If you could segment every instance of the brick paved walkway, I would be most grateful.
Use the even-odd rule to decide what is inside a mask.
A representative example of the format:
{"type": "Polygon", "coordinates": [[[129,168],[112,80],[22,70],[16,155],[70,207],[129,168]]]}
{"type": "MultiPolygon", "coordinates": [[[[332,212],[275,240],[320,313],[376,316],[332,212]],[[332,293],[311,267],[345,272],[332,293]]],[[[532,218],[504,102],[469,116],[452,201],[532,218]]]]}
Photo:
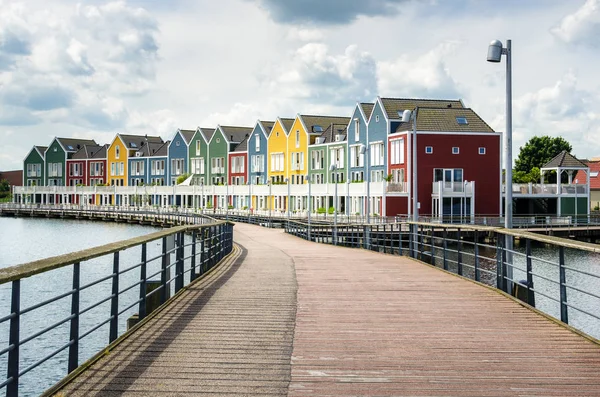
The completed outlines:
{"type": "Polygon", "coordinates": [[[175,395],[391,396],[600,396],[600,347],[491,290],[407,259],[360,250],[310,243],[275,230],[237,223],[234,233],[236,241],[248,251],[246,257],[219,270],[223,276],[206,287],[196,286],[163,316],[147,326],[148,330],[127,341],[70,386],[68,395],[175,395]]]}

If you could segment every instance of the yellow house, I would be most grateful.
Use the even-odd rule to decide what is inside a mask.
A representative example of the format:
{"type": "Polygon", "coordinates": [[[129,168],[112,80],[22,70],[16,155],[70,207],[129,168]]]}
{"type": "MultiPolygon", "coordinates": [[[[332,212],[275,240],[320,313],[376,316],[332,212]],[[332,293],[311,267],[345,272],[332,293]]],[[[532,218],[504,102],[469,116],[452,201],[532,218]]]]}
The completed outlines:
{"type": "Polygon", "coordinates": [[[107,153],[107,185],[128,186],[128,159],[135,156],[135,153],[141,148],[148,143],[163,143],[162,137],[117,134],[108,148],[107,153]]]}
{"type": "Polygon", "coordinates": [[[268,179],[273,183],[283,183],[288,176],[287,164],[288,164],[287,142],[290,129],[295,119],[287,118],[277,118],[268,138],[267,168],[268,172],[268,179]]]}
{"type": "Polygon", "coordinates": [[[304,184],[309,169],[308,146],[314,144],[317,138],[334,125],[346,125],[351,121],[349,117],[328,116],[298,115],[297,116],[289,132],[287,143],[287,151],[289,159],[288,164],[289,171],[287,176],[292,184],[304,184]]]}

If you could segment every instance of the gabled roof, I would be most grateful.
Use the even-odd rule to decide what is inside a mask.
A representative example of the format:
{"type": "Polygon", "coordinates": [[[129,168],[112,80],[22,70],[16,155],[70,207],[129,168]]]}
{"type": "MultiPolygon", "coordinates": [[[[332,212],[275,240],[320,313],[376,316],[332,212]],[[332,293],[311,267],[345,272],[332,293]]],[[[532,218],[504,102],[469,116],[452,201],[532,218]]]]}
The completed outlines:
{"type": "Polygon", "coordinates": [[[295,120],[294,118],[279,118],[280,121],[285,130],[284,132],[289,135],[289,132],[292,127],[295,120]]]}
{"type": "Polygon", "coordinates": [[[265,137],[268,138],[275,123],[274,121],[264,121],[258,120],[257,123],[261,128],[265,137]]]}
{"type": "Polygon", "coordinates": [[[96,153],[101,150],[105,146],[95,145],[85,145],[79,149],[71,158],[72,159],[76,159],[80,160],[93,158],[92,157],[95,152],[96,153]]]}
{"type": "MultiPolygon", "coordinates": [[[[590,190],[600,190],[600,161],[588,161],[584,163],[589,167],[590,190]]],[[[580,184],[586,184],[586,175],[578,173],[575,180],[575,183],[580,184]]]]}
{"type": "Polygon", "coordinates": [[[137,157],[147,157],[155,155],[158,149],[165,145],[165,143],[155,142],[146,143],[140,149],[136,151],[136,155],[137,157]],[[141,154],[138,156],[137,153],[141,154]]]}
{"type": "Polygon", "coordinates": [[[163,143],[162,137],[158,136],[153,136],[143,135],[145,136],[137,135],[132,135],[118,134],[121,139],[128,149],[138,149],[142,147],[144,143],[163,143]]]}
{"type": "Polygon", "coordinates": [[[236,145],[233,151],[234,152],[247,152],[247,146],[249,137],[247,135],[240,143],[236,145]]]}
{"type": "Polygon", "coordinates": [[[34,147],[38,152],[43,159],[44,155],[48,148],[47,146],[34,146],[34,147]]]}
{"type": "Polygon", "coordinates": [[[202,135],[204,139],[207,143],[210,142],[210,141],[216,130],[215,128],[201,128],[199,127],[198,129],[202,135]]]}
{"type": "Polygon", "coordinates": [[[91,153],[90,154],[90,158],[93,159],[106,159],[107,157],[107,153],[109,145],[105,144],[106,145],[99,146],[99,149],[91,153]]]}
{"type": "Polygon", "coordinates": [[[253,129],[252,127],[225,126],[219,126],[218,128],[221,130],[226,140],[227,140],[231,143],[241,143],[245,139],[247,135],[251,134],[253,129]]]}
{"type": "MultiPolygon", "coordinates": [[[[446,132],[487,132],[492,133],[495,131],[470,108],[437,108],[419,107],[417,114],[417,131],[446,132]],[[464,119],[465,123],[459,123],[458,119],[464,119]]],[[[400,123],[395,132],[408,131],[412,131],[414,122],[410,122],[400,123]]]]}
{"type": "Polygon", "coordinates": [[[331,124],[318,138],[324,138],[323,142],[318,144],[341,143],[346,142],[347,134],[347,125],[341,124],[331,124]],[[340,139],[336,141],[336,136],[339,136],[340,139]]]}
{"type": "Polygon", "coordinates": [[[332,125],[342,125],[347,126],[350,121],[351,117],[331,116],[305,115],[298,115],[298,116],[305,127],[308,134],[314,134],[321,135],[325,131],[332,125]]]}
{"type": "Polygon", "coordinates": [[[416,107],[448,108],[465,108],[461,100],[445,100],[429,99],[407,98],[379,98],[386,113],[388,119],[393,120],[399,120],[401,117],[398,112],[402,113],[405,110],[412,110],[416,107]]]}
{"type": "MultiPolygon", "coordinates": [[[[168,155],[168,147],[171,141],[167,141],[160,145],[156,144],[156,150],[148,156],[153,157],[167,157],[168,155]]],[[[154,150],[154,146],[150,146],[150,150],[154,150]]]]}
{"type": "Polygon", "coordinates": [[[196,131],[194,130],[184,130],[180,129],[179,131],[181,134],[186,144],[189,146],[190,143],[196,131]]]}
{"type": "Polygon", "coordinates": [[[94,140],[85,139],[67,138],[57,138],[56,139],[66,152],[72,154],[76,152],[86,145],[98,145],[94,140]]]}
{"type": "Polygon", "coordinates": [[[359,105],[366,119],[368,120],[373,109],[375,105],[374,103],[360,103],[359,105]]]}
{"type": "Polygon", "coordinates": [[[566,151],[563,151],[556,156],[543,166],[542,169],[560,168],[579,169],[587,169],[588,166],[566,151]]]}

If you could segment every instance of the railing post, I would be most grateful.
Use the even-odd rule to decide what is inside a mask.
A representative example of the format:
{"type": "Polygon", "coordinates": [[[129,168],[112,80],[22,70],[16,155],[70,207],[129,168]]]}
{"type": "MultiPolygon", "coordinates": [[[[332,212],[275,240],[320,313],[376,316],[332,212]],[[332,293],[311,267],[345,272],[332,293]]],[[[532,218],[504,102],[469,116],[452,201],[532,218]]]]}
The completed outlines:
{"type": "Polygon", "coordinates": [[[448,270],[447,253],[447,230],[444,226],[443,235],[443,268],[444,270],[448,270]]]}
{"type": "Polygon", "coordinates": [[[423,225],[419,225],[417,229],[418,233],[418,237],[417,235],[418,241],[418,254],[420,254],[422,260],[423,248],[423,225]]]}
{"type": "Polygon", "coordinates": [[[430,239],[431,255],[431,265],[433,266],[437,265],[435,263],[435,230],[432,226],[431,229],[430,239]]]}
{"type": "Polygon", "coordinates": [[[535,306],[534,301],[534,292],[532,288],[533,286],[532,260],[531,253],[532,255],[531,241],[528,237],[526,240],[526,259],[527,281],[527,292],[528,296],[527,299],[527,303],[532,306],[535,306]]]}
{"type": "Polygon", "coordinates": [[[80,289],[80,263],[78,262],[73,264],[73,273],[72,288],[73,292],[71,298],[72,298],[71,305],[71,315],[73,316],[70,321],[70,343],[68,357],[68,374],[78,367],[79,341],[79,323],[80,289]]]}
{"type": "Polygon", "coordinates": [[[560,288],[560,303],[561,321],[568,325],[568,314],[567,299],[566,278],[564,252],[564,247],[560,245],[559,250],[559,266],[560,288]]]}
{"type": "Polygon", "coordinates": [[[163,237],[162,241],[162,245],[161,272],[161,304],[165,303],[167,299],[168,294],[167,288],[170,288],[167,284],[167,255],[171,255],[167,253],[167,237],[163,237]]]}
{"type": "Polygon", "coordinates": [[[178,232],[176,238],[176,269],[175,290],[175,294],[183,288],[184,280],[184,266],[183,262],[184,238],[183,232],[178,232]]]}
{"type": "Polygon", "coordinates": [[[200,250],[201,250],[200,255],[200,275],[204,274],[205,270],[205,263],[206,259],[205,252],[205,246],[206,228],[202,228],[201,230],[200,228],[201,234],[201,238],[200,245],[201,243],[200,250]]]}
{"type": "Polygon", "coordinates": [[[401,256],[403,255],[403,251],[402,242],[403,244],[402,235],[402,223],[399,223],[398,226],[398,237],[399,235],[398,242],[399,256],[401,256]]]}
{"type": "Polygon", "coordinates": [[[409,224],[409,251],[410,257],[415,258],[414,241],[413,228],[417,226],[413,224],[409,224]]]}
{"type": "Polygon", "coordinates": [[[190,278],[190,282],[194,281],[196,278],[196,235],[197,231],[193,229],[192,233],[191,258],[191,267],[190,278]]]}
{"type": "Polygon", "coordinates": [[[118,335],[118,306],[119,284],[119,251],[114,253],[113,260],[113,273],[112,286],[111,309],[111,316],[110,325],[109,342],[111,343],[117,339],[118,335]]]}
{"type": "Polygon", "coordinates": [[[459,227],[457,230],[457,274],[462,276],[463,274],[462,253],[461,230],[459,227]]]}
{"type": "Polygon", "coordinates": [[[475,229],[474,236],[474,271],[475,281],[480,281],[479,256],[479,247],[478,243],[479,237],[479,231],[475,229]]]}
{"type": "Polygon", "coordinates": [[[11,313],[13,316],[10,321],[9,330],[9,346],[13,347],[8,354],[8,365],[7,378],[12,378],[11,382],[7,385],[6,397],[14,397],[18,396],[19,375],[20,325],[20,280],[16,280],[12,282],[11,305],[11,313]]]}
{"type": "Polygon", "coordinates": [[[143,242],[141,249],[141,256],[140,279],[140,287],[139,296],[140,300],[139,307],[139,321],[143,320],[146,316],[146,294],[147,262],[147,244],[143,242]]]}
{"type": "Polygon", "coordinates": [[[504,242],[504,236],[496,232],[497,242],[497,249],[496,272],[496,284],[497,288],[502,290],[503,284],[503,271],[505,259],[504,242]]]}

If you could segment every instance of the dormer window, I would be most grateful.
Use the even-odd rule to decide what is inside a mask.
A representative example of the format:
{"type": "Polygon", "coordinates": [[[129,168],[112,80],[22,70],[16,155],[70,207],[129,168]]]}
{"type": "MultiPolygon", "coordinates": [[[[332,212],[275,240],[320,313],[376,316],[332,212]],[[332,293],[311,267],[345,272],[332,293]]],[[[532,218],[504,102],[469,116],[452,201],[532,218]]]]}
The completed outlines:
{"type": "Polygon", "coordinates": [[[468,121],[466,117],[461,116],[457,116],[456,119],[457,123],[460,125],[468,125],[468,121]]]}

